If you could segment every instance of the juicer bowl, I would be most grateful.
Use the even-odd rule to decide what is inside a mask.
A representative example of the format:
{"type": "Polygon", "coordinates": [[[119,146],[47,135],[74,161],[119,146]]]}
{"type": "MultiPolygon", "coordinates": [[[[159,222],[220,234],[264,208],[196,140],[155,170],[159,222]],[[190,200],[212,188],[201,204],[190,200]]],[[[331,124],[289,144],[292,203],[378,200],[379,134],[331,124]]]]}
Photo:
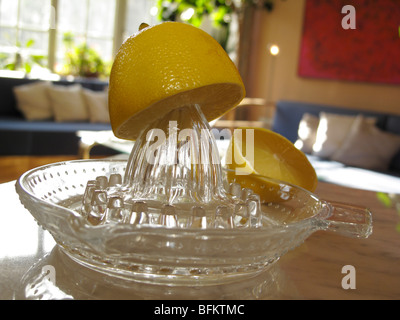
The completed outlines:
{"type": "Polygon", "coordinates": [[[92,225],[81,215],[80,210],[87,181],[95,179],[100,175],[109,177],[113,174],[124,174],[127,164],[125,160],[79,160],[51,164],[27,171],[17,180],[16,189],[22,203],[42,227],[50,233],[63,251],[74,260],[87,267],[120,278],[151,283],[160,283],[172,285],[208,285],[228,282],[259,274],[288,251],[298,246],[312,233],[320,230],[336,232],[346,236],[366,239],[372,232],[372,215],[367,209],[336,203],[329,203],[320,199],[314,194],[303,189],[280,181],[270,180],[264,177],[262,185],[254,186],[257,190],[267,188],[269,197],[261,201],[262,223],[259,227],[217,228],[194,228],[141,225],[118,222],[113,222],[101,225],[92,225]]]}

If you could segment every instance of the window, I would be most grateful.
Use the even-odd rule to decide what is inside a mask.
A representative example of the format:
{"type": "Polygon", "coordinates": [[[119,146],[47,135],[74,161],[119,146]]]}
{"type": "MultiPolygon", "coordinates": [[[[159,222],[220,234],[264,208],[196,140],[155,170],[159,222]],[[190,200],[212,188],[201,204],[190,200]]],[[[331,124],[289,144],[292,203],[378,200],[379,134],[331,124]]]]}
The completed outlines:
{"type": "Polygon", "coordinates": [[[111,61],[113,52],[114,25],[116,0],[58,0],[57,9],[59,13],[57,27],[57,56],[56,60],[58,65],[63,61],[66,49],[63,41],[64,35],[69,34],[73,37],[74,44],[77,45],[86,43],[88,47],[92,48],[106,61],[111,61]]]}
{"type": "Polygon", "coordinates": [[[157,24],[157,20],[155,17],[158,11],[154,11],[156,3],[156,0],[147,0],[143,1],[133,0],[128,0],[126,7],[126,17],[125,15],[126,20],[125,27],[123,35],[125,39],[138,31],[140,24],[144,22],[150,25],[157,24]]]}
{"type": "Polygon", "coordinates": [[[17,68],[19,64],[23,64],[27,62],[29,56],[30,58],[47,57],[48,53],[49,35],[50,24],[51,4],[51,0],[0,0],[0,64],[12,67],[17,68]]]}
{"type": "Polygon", "coordinates": [[[20,69],[29,61],[34,64],[41,58],[41,64],[53,71],[60,71],[65,63],[66,52],[68,45],[76,47],[85,44],[96,51],[104,62],[110,62],[121,44],[128,36],[136,32],[141,22],[152,24],[157,23],[156,19],[150,15],[151,8],[155,5],[155,0],[0,0],[0,69],[20,69]],[[64,42],[66,35],[70,42],[64,42]]]}

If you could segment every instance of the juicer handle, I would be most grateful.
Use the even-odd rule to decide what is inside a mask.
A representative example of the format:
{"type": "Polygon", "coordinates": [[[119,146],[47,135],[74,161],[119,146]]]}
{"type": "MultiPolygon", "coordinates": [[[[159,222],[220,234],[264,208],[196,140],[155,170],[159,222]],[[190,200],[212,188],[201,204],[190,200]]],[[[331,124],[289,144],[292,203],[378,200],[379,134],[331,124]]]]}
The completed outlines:
{"type": "Polygon", "coordinates": [[[372,231],[372,213],[366,208],[356,206],[338,202],[326,202],[331,208],[331,215],[326,219],[327,225],[327,231],[332,231],[348,237],[359,238],[367,238],[371,235],[372,231]]]}

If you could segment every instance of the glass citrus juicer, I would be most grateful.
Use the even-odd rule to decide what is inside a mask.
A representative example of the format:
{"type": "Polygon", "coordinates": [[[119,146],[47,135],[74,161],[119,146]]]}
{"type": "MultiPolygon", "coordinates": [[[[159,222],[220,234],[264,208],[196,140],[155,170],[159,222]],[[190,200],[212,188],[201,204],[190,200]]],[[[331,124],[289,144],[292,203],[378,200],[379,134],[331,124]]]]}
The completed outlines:
{"type": "Polygon", "coordinates": [[[261,199],[258,194],[234,181],[228,182],[228,171],[222,167],[215,139],[198,106],[189,106],[171,112],[167,117],[156,121],[143,131],[135,143],[128,161],[117,160],[82,160],[52,164],[28,171],[18,180],[16,188],[22,202],[42,227],[50,232],[63,251],[73,259],[86,266],[118,277],[160,283],[202,285],[228,282],[248,276],[254,276],[276,261],[289,250],[299,245],[312,233],[319,230],[333,231],[347,236],[365,238],[371,233],[371,214],[368,210],[345,205],[328,203],[302,188],[264,177],[254,182],[254,190],[266,189],[269,199],[261,199]],[[154,140],[162,142],[156,149],[154,140]]]}
{"type": "MultiPolygon", "coordinates": [[[[372,230],[371,214],[367,209],[323,201],[314,194],[302,188],[285,182],[252,175],[251,185],[242,184],[244,179],[235,179],[235,172],[222,166],[216,142],[207,120],[210,110],[203,101],[188,103],[184,92],[179,98],[175,108],[169,99],[157,105],[158,111],[168,109],[163,115],[153,112],[151,117],[136,117],[137,122],[129,123],[128,129],[140,127],[129,160],[85,160],[56,163],[30,170],[21,176],[15,185],[21,201],[42,227],[49,231],[61,249],[72,259],[89,268],[123,279],[172,285],[209,285],[220,284],[255,276],[265,270],[289,250],[299,245],[316,230],[333,231],[346,236],[364,238],[368,237],[372,230]]],[[[186,64],[196,63],[203,58],[204,63],[212,63],[222,57],[219,53],[214,59],[204,58],[208,46],[215,44],[192,27],[176,23],[167,23],[140,33],[141,40],[153,31],[151,39],[163,28],[174,28],[174,32],[163,32],[162,37],[179,36],[179,30],[194,33],[187,41],[205,41],[200,50],[206,50],[198,59],[188,59],[186,64]]],[[[205,96],[222,104],[232,97],[220,98],[227,85],[201,88],[194,96],[202,100],[205,96]]],[[[110,101],[128,93],[123,88],[124,81],[118,82],[118,90],[113,88],[110,78],[110,101]]],[[[124,51],[112,66],[116,77],[122,73],[118,71],[119,59],[125,59],[127,55],[124,51]]],[[[221,67],[221,62],[210,67],[210,71],[221,67]]],[[[118,106],[115,118],[119,117],[122,107],[118,106]]],[[[161,44],[167,47],[174,39],[161,44]]],[[[133,100],[140,92],[131,95],[133,100]]],[[[189,50],[189,55],[198,51],[189,50]]]]}

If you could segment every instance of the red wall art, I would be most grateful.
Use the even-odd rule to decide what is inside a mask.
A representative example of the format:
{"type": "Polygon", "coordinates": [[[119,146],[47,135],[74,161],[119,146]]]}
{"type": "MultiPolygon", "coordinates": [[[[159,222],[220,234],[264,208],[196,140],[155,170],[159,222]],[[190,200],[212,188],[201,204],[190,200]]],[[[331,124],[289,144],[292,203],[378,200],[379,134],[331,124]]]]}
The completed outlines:
{"type": "Polygon", "coordinates": [[[325,79],[392,84],[400,84],[400,0],[306,0],[305,14],[299,64],[299,75],[303,77],[325,79]],[[350,4],[355,10],[355,21],[351,20],[351,11],[342,12],[342,8],[350,4]],[[342,24],[343,20],[345,25],[349,26],[353,21],[356,29],[344,28],[342,24]]]}

